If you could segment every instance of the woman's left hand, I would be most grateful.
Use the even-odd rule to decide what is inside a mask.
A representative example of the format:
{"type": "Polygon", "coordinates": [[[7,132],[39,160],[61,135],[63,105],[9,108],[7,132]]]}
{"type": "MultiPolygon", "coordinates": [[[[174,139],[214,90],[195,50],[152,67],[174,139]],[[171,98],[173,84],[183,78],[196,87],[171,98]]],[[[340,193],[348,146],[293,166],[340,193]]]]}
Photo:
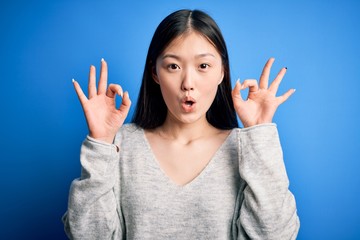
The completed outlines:
{"type": "Polygon", "coordinates": [[[281,96],[276,97],[277,90],[286,72],[286,68],[282,68],[272,83],[268,87],[271,67],[275,59],[274,58],[270,58],[265,65],[261,75],[259,85],[255,79],[246,79],[243,83],[237,82],[232,92],[232,96],[235,109],[240,119],[245,127],[250,127],[258,124],[267,123],[271,123],[274,115],[278,106],[287,100],[295,91],[295,89],[291,89],[281,96]],[[249,88],[249,93],[247,99],[243,100],[239,91],[248,88],[249,88]]]}

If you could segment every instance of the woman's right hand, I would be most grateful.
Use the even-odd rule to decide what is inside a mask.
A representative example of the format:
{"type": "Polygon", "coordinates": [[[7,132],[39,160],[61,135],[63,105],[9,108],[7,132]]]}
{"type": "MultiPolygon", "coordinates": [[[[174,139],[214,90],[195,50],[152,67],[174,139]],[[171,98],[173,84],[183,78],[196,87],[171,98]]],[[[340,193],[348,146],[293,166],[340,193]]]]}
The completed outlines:
{"type": "Polygon", "coordinates": [[[117,84],[111,84],[107,87],[108,70],[106,61],[102,59],[101,62],[101,66],[100,79],[98,85],[98,89],[96,89],[96,71],[94,66],[90,66],[88,89],[88,99],[77,81],[73,80],[73,83],[83,109],[89,130],[89,136],[98,140],[104,141],[108,143],[112,143],[118,130],[123,124],[128,114],[131,103],[128,92],[123,93],[121,86],[117,84]],[[117,110],[115,100],[116,94],[122,96],[122,102],[119,108],[117,110]]]}

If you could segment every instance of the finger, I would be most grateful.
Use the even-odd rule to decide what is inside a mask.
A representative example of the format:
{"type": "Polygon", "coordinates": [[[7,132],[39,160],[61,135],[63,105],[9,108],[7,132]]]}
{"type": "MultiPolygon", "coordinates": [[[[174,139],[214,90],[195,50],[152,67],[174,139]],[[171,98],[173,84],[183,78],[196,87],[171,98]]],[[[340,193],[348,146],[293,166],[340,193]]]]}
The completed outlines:
{"type": "Polygon", "coordinates": [[[291,89],[289,90],[284,94],[281,96],[277,97],[279,105],[285,102],[296,90],[297,89],[291,89]]]}
{"type": "Polygon", "coordinates": [[[95,96],[96,96],[96,70],[94,66],[92,65],[91,64],[89,73],[88,88],[88,97],[91,98],[95,96]]]}
{"type": "Polygon", "coordinates": [[[131,100],[130,100],[128,92],[125,92],[123,95],[122,102],[119,108],[119,111],[125,116],[127,116],[128,113],[131,105],[131,100]]]}
{"type": "Polygon", "coordinates": [[[233,90],[232,91],[232,95],[233,99],[237,99],[236,98],[241,100],[242,101],[243,101],[242,97],[240,93],[241,87],[242,87],[239,80],[237,80],[235,84],[235,86],[233,90]]]}
{"type": "Polygon", "coordinates": [[[101,60],[101,64],[100,77],[98,88],[98,94],[105,94],[106,92],[107,87],[108,71],[107,65],[106,61],[102,58],[101,60]]]}
{"type": "Polygon", "coordinates": [[[249,93],[252,92],[256,92],[260,89],[259,88],[257,80],[253,79],[248,79],[244,81],[242,85],[241,89],[244,89],[249,87],[249,93]]]}
{"type": "Polygon", "coordinates": [[[268,87],[269,78],[270,74],[271,66],[272,68],[273,63],[275,60],[274,58],[270,58],[266,63],[263,69],[261,76],[260,75],[259,85],[261,89],[267,89],[268,87]]]}
{"type": "Polygon", "coordinates": [[[88,100],[86,96],[82,90],[79,84],[76,80],[72,79],[73,84],[78,97],[82,106],[83,106],[86,101],[88,100]]]}
{"type": "Polygon", "coordinates": [[[276,94],[276,93],[281,82],[287,70],[287,68],[285,67],[283,68],[279,71],[279,72],[277,76],[271,84],[269,88],[269,92],[270,91],[275,94],[276,94]]]}
{"type": "Polygon", "coordinates": [[[123,96],[123,91],[121,86],[117,84],[110,84],[107,90],[106,95],[107,96],[111,98],[115,98],[116,93],[117,94],[121,96],[122,98],[123,96]]]}

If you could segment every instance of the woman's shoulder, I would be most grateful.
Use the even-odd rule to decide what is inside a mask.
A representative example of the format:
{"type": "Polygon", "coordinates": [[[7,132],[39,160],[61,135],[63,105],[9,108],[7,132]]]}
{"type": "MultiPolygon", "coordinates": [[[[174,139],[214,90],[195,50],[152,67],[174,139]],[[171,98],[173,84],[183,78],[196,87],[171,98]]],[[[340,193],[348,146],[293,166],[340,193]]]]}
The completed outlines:
{"type": "Polygon", "coordinates": [[[114,143],[115,142],[120,143],[126,141],[126,142],[137,141],[142,138],[143,134],[143,129],[137,125],[133,123],[126,123],[120,128],[116,135],[114,143]]]}
{"type": "Polygon", "coordinates": [[[253,134],[260,135],[269,133],[267,132],[272,132],[277,131],[277,125],[274,123],[262,123],[264,124],[260,124],[244,128],[233,128],[235,129],[232,129],[236,131],[238,135],[242,136],[255,135],[253,134]]]}
{"type": "Polygon", "coordinates": [[[127,124],[123,124],[123,125],[119,130],[119,132],[131,132],[140,131],[138,130],[142,131],[142,128],[137,125],[134,123],[125,123],[127,124]]]}

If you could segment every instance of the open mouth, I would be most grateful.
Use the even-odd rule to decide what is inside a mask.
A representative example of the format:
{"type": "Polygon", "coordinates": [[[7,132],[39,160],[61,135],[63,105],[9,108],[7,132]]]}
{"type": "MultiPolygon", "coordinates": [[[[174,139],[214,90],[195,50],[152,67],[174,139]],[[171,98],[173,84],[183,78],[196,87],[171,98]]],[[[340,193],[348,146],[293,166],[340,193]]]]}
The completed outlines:
{"type": "Polygon", "coordinates": [[[195,110],[196,103],[195,99],[189,96],[182,98],[182,107],[185,112],[191,112],[195,110]]]}
{"type": "Polygon", "coordinates": [[[191,106],[195,103],[192,101],[185,101],[185,105],[190,106],[191,106]]]}

